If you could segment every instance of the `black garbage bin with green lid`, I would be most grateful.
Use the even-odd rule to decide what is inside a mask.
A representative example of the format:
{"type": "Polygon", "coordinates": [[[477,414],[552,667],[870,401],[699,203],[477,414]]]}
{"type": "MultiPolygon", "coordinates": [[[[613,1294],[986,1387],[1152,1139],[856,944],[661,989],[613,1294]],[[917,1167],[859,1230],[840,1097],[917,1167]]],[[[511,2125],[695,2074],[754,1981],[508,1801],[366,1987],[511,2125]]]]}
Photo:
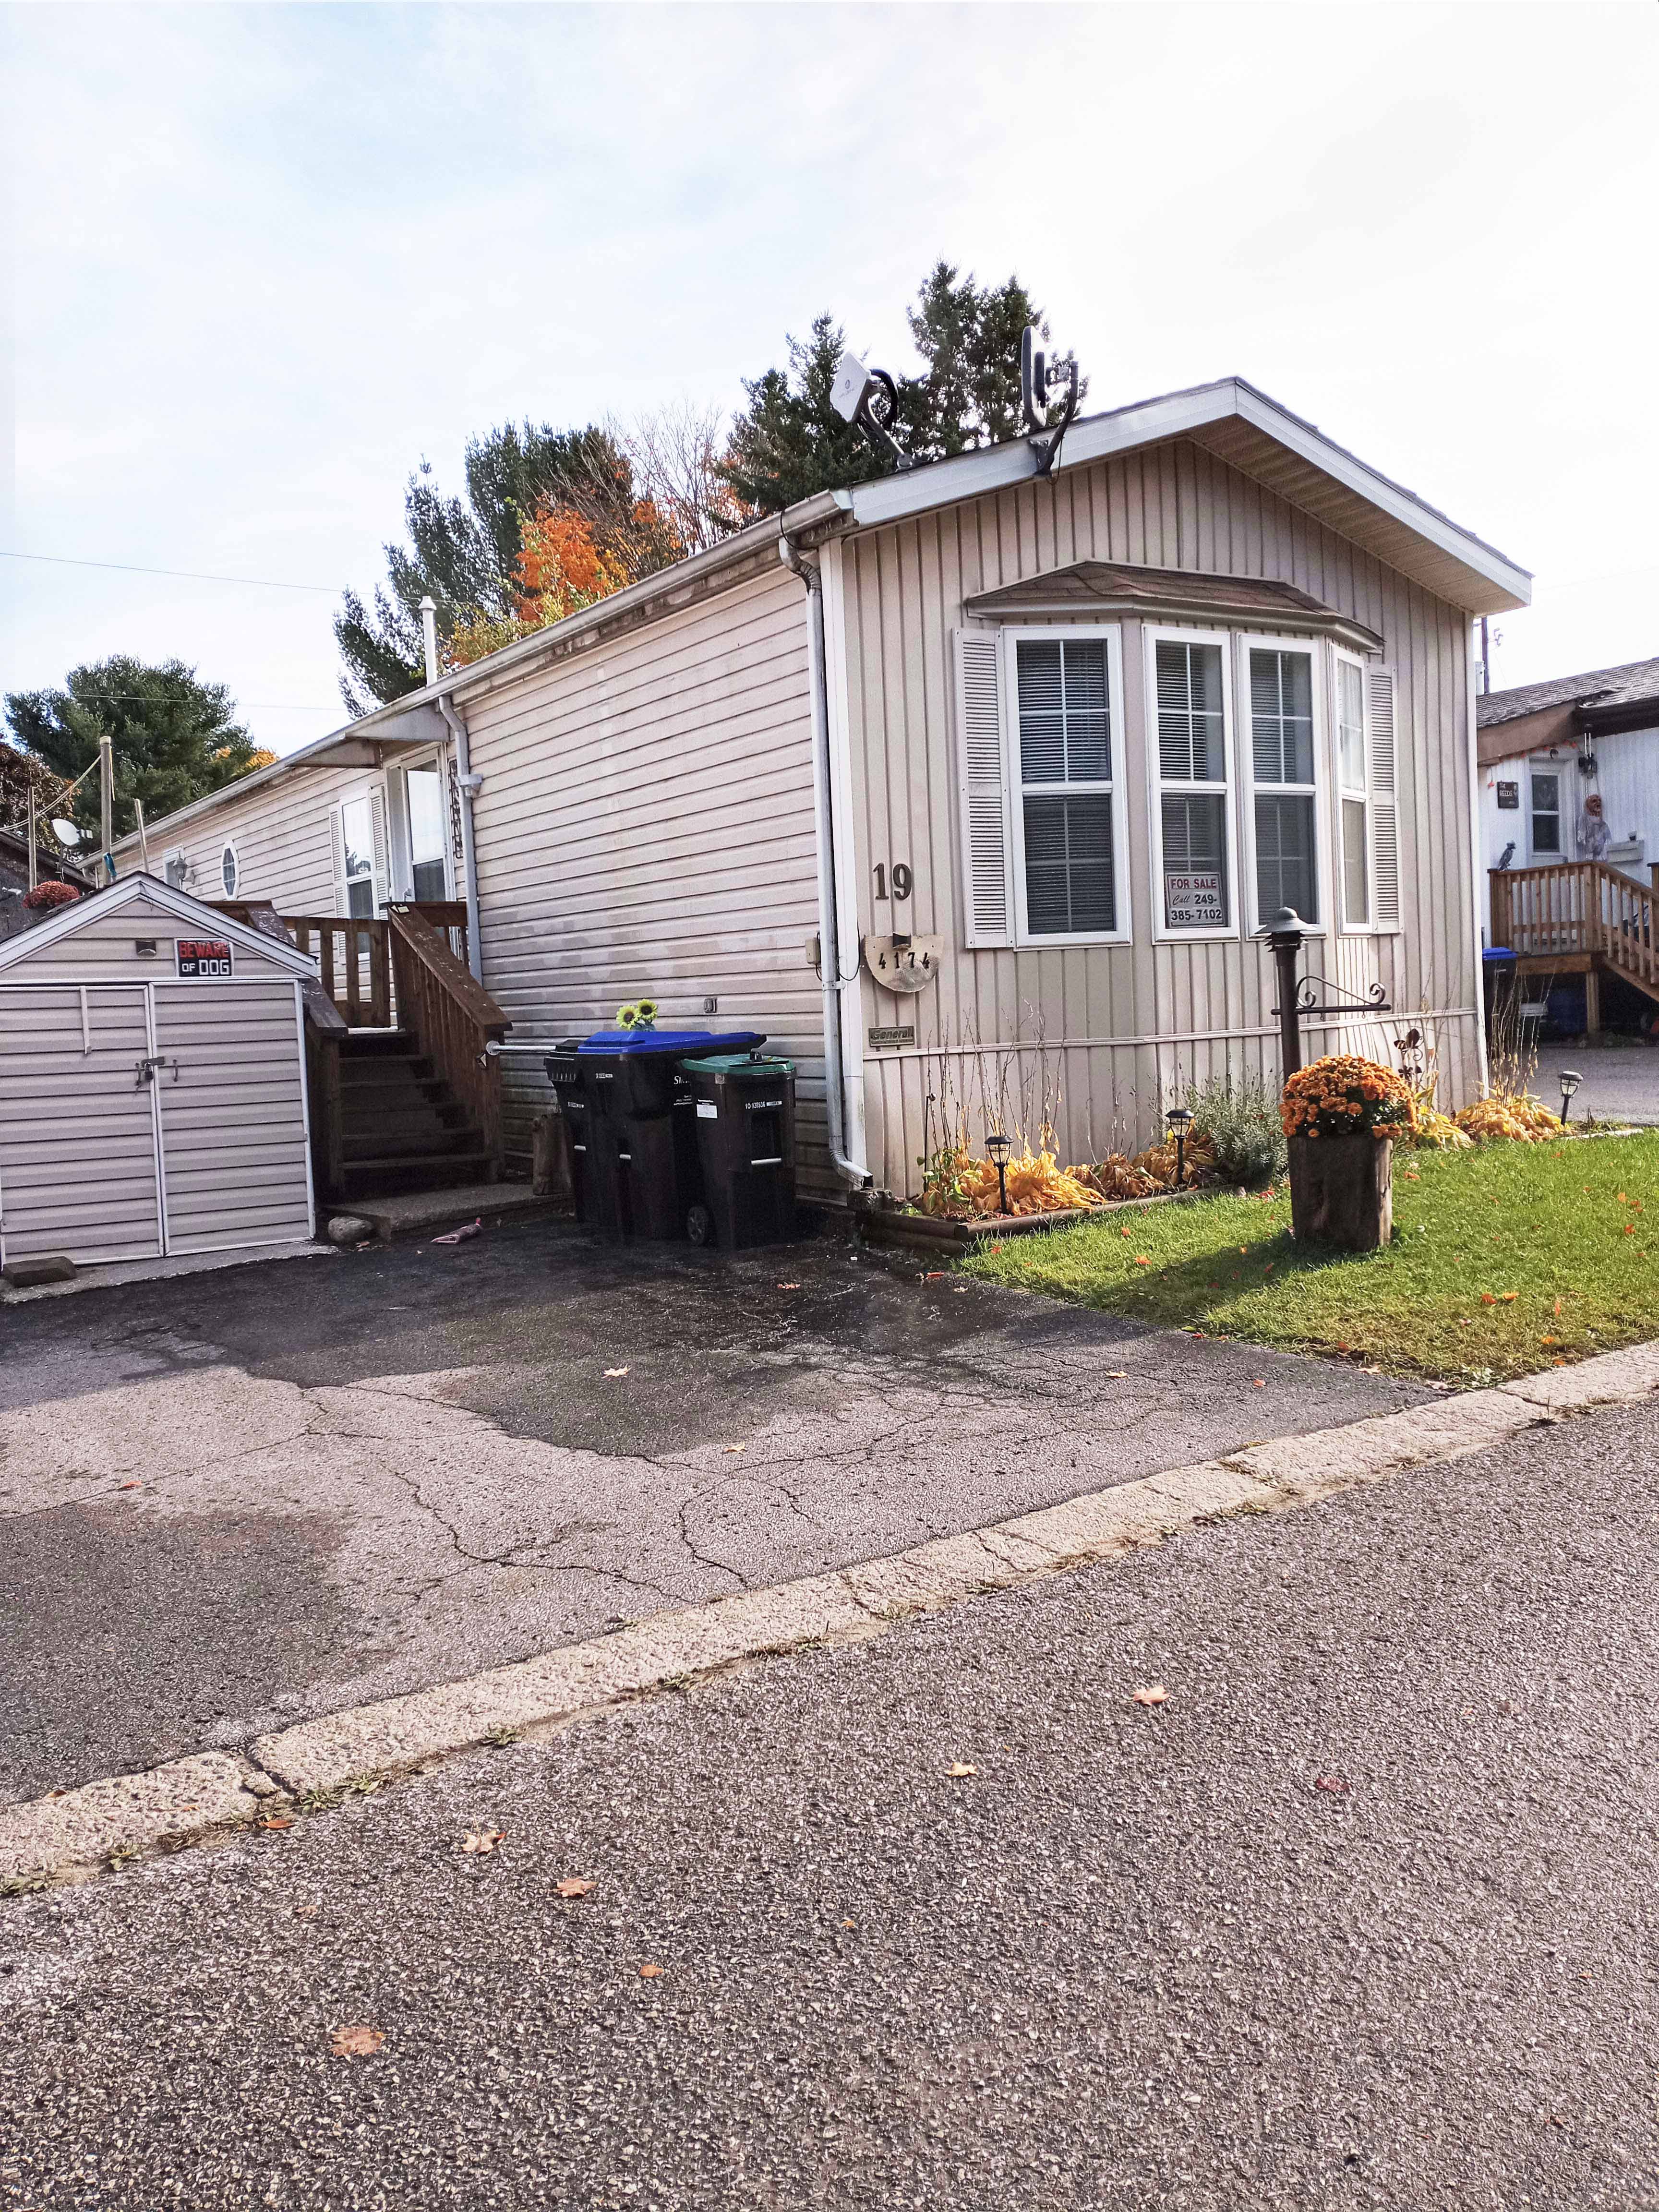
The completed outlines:
{"type": "Polygon", "coordinates": [[[787,1241],[795,1231],[795,1074],[793,1062],[757,1052],[689,1057],[682,1063],[692,1095],[702,1185],[702,1197],[687,1212],[686,1232],[693,1242],[738,1250],[787,1241]]]}

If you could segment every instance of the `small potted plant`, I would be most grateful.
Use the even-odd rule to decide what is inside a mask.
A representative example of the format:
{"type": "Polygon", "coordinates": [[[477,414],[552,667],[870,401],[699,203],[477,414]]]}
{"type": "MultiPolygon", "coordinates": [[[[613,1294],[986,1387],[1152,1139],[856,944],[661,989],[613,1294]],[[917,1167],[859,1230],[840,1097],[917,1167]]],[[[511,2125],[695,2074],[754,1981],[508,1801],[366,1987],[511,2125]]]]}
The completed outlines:
{"type": "Polygon", "coordinates": [[[1392,1132],[1410,1124],[1413,1098],[1407,1085],[1388,1067],[1356,1055],[1329,1055],[1291,1075],[1281,1096],[1281,1118],[1288,1145],[1292,1230],[1297,1239],[1368,1251],[1387,1243],[1392,1236],[1392,1132]]]}

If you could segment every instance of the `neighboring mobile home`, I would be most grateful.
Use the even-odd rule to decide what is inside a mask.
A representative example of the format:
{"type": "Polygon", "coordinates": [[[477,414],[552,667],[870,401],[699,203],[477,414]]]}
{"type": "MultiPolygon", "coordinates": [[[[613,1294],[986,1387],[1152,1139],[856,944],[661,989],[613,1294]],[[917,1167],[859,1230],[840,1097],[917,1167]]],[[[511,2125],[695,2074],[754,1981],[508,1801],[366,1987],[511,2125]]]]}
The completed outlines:
{"type": "MultiPolygon", "coordinates": [[[[149,829],[151,861],[201,897],[271,900],[284,915],[375,914],[386,902],[449,896],[471,908],[470,959],[507,1018],[509,1134],[545,1097],[533,1042],[601,1026],[623,1000],[656,996],[667,1022],[761,1029],[800,1063],[804,1185],[828,1199],[865,1180],[902,1194],[960,1116],[975,1144],[996,1115],[1075,1158],[1146,1140],[1188,1080],[1278,1065],[1270,963],[1255,933],[1286,902],[1313,927],[1306,969],[1356,1000],[1379,982],[1395,1009],[1434,1030],[1446,1096],[1468,1097],[1482,1074],[1470,617],[1527,604],[1528,574],[1249,386],[1233,379],[1076,422],[1049,476],[1024,440],[814,498],[477,663],[149,829]]],[[[1310,1048],[1389,1051],[1389,1030],[1362,1016],[1313,1027],[1310,1048]]]]}
{"type": "Polygon", "coordinates": [[[1548,1004],[1551,1023],[1568,1033],[1601,1029],[1604,1012],[1614,1024],[1651,1027],[1659,995],[1659,937],[1653,910],[1659,878],[1659,659],[1651,659],[1484,695],[1477,702],[1480,836],[1492,886],[1487,939],[1519,955],[1529,1004],[1548,1004]]]}

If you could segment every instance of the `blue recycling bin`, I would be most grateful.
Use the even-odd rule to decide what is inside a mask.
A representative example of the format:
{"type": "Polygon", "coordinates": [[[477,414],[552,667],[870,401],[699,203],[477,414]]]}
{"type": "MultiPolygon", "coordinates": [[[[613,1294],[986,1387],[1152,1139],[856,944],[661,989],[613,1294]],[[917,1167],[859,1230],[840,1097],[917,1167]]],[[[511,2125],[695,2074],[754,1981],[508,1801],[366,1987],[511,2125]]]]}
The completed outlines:
{"type": "Polygon", "coordinates": [[[690,1215],[702,1196],[694,1097],[680,1063],[688,1054],[746,1051],[766,1042],[762,1033],[643,1028],[597,1031],[581,1042],[574,1056],[580,1076],[580,1092],[586,1111],[583,1219],[603,1235],[623,1240],[683,1238],[690,1215]]]}

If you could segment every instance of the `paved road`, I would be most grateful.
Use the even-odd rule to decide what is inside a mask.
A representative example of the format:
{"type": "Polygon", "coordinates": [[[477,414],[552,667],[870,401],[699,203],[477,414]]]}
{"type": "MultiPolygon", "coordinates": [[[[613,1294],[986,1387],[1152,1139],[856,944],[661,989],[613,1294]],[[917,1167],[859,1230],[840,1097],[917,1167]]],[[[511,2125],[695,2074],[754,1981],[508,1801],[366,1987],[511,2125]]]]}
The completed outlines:
{"type": "Polygon", "coordinates": [[[1537,1096],[1553,1106],[1559,1101],[1559,1073],[1564,1066],[1578,1073],[1584,1079],[1572,1103],[1572,1117],[1577,1121],[1589,1115],[1604,1121],[1659,1126],[1659,1050],[1636,1042],[1618,1046],[1572,1045],[1547,1041],[1540,1048],[1538,1066],[1529,1085],[1537,1096]]]}
{"type": "Polygon", "coordinates": [[[611,1717],[544,1747],[511,1746],[269,1834],[0,1909],[0,2204],[63,2212],[246,2208],[1087,2208],[1087,2212],[1437,2212],[1658,2205],[1656,1578],[1659,1572],[1659,1415],[1607,1413],[1295,1514],[1224,1522],[1127,1560],[971,1602],[843,1652],[802,1655],[611,1717]],[[333,2032],[359,2026],[385,2037],[377,2056],[331,2057],[333,2032]],[[505,1832],[491,1856],[457,1848],[479,1829],[505,1832]],[[1158,1681],[1169,1702],[1143,1709],[1132,1691],[1158,1681]]]}
{"type": "Polygon", "coordinates": [[[1385,1411],[1423,1394],[1344,1367],[1152,1332],[1002,1290],[890,1273],[827,1240],[754,1255],[599,1249],[575,1231],[531,1222],[453,1248],[416,1247],[263,1266],[45,1301],[0,1312],[0,1803],[251,1736],[266,1728],[512,1661],[659,1609],[861,1560],[1247,1443],[1385,1411]]]}

